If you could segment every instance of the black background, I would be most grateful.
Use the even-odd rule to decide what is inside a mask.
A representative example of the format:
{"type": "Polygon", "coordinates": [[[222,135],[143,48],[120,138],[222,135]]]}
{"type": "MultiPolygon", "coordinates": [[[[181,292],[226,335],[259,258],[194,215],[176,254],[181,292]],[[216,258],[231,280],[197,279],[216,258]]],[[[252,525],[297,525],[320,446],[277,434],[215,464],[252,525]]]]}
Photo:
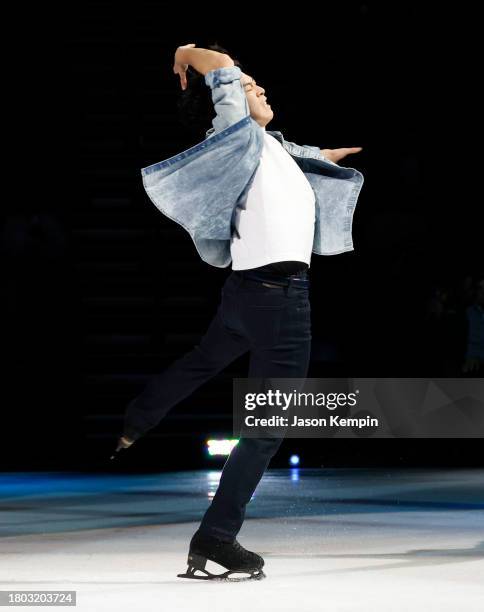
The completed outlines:
{"type": "MultiPolygon", "coordinates": [[[[280,130],[289,141],[327,148],[362,146],[364,150],[340,163],[359,169],[366,177],[352,225],[355,251],[332,257],[313,256],[311,264],[313,347],[309,376],[459,376],[465,348],[464,284],[482,274],[482,242],[479,223],[479,165],[474,163],[464,138],[474,139],[473,111],[476,76],[472,70],[472,15],[448,13],[439,5],[354,3],[254,4],[239,6],[217,3],[205,7],[146,1],[122,4],[102,1],[29,9],[29,20],[11,53],[19,120],[12,123],[17,148],[9,178],[17,187],[4,203],[2,233],[4,378],[2,420],[2,469],[109,469],[107,459],[120,432],[126,402],[141,390],[146,380],[197,343],[213,317],[228,270],[211,267],[200,260],[189,235],[155,209],[143,190],[139,169],[168,157],[204,139],[182,129],[174,112],[180,83],[171,70],[176,46],[193,42],[202,47],[217,41],[264,87],[276,116],[268,129],[280,130]],[[440,286],[448,292],[447,316],[437,321],[428,315],[432,297],[440,286]]],[[[232,377],[247,375],[246,355],[175,408],[167,419],[134,447],[116,469],[171,469],[215,465],[206,458],[202,443],[209,434],[230,434],[232,377]]],[[[290,453],[298,452],[306,466],[435,465],[483,465],[481,440],[360,439],[356,440],[286,440],[272,464],[285,466],[290,453]]]]}

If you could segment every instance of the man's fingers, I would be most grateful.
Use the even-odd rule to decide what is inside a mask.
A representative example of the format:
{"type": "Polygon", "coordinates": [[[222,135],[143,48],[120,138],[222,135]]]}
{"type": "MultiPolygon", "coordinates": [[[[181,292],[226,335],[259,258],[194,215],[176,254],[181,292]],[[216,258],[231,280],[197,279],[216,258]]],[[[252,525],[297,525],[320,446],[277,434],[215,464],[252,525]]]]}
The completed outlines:
{"type": "Polygon", "coordinates": [[[335,158],[337,162],[338,160],[342,159],[348,155],[357,153],[361,151],[363,147],[343,147],[345,148],[340,148],[332,150],[334,158],[335,158]]]}
{"type": "Polygon", "coordinates": [[[180,85],[182,89],[186,89],[187,84],[186,71],[187,73],[186,67],[179,65],[181,64],[176,64],[173,68],[174,73],[179,75],[180,81],[180,85]]]}

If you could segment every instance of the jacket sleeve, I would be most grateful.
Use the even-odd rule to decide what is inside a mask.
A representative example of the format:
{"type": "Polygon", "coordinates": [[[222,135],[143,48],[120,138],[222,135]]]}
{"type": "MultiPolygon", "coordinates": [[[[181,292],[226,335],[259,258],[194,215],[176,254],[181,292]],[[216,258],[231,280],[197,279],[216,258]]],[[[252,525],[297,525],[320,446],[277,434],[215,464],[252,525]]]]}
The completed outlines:
{"type": "Polygon", "coordinates": [[[299,147],[317,156],[328,163],[338,166],[339,165],[334,162],[333,162],[327,158],[321,153],[321,149],[319,147],[307,145],[296,145],[296,143],[289,142],[286,140],[285,142],[295,147],[299,147]]]}
{"type": "Polygon", "coordinates": [[[205,76],[205,84],[211,88],[211,95],[216,115],[212,121],[213,129],[209,130],[210,136],[223,130],[248,116],[250,113],[246,96],[240,81],[242,73],[239,67],[235,66],[218,68],[208,72],[205,76]]]}

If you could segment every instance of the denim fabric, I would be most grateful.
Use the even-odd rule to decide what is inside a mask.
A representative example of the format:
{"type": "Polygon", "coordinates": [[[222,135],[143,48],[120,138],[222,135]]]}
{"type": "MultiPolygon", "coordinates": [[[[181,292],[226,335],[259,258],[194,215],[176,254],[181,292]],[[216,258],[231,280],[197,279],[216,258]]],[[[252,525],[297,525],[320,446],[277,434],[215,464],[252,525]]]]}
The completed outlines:
{"type": "MultiPolygon", "coordinates": [[[[206,84],[210,86],[216,115],[204,141],[168,159],[141,169],[144,188],[154,205],[166,216],[182,226],[190,235],[202,260],[215,267],[227,267],[231,263],[230,244],[237,204],[243,206],[259,163],[263,147],[263,129],[250,117],[246,97],[240,82],[241,72],[237,66],[213,70],[205,75],[206,84]]],[[[296,144],[285,140],[280,131],[266,131],[277,139],[304,172],[315,193],[315,230],[312,252],[321,255],[333,255],[353,250],[352,225],[354,211],[363,182],[363,175],[355,169],[342,167],[325,159],[317,147],[296,144]]]]}
{"type": "MultiPolygon", "coordinates": [[[[232,271],[221,290],[220,302],[216,314],[198,344],[190,351],[175,361],[161,373],[152,377],[142,392],[130,402],[126,411],[124,434],[135,440],[158,424],[171,408],[190,395],[243,354],[250,352],[248,378],[306,378],[309,366],[312,335],[309,293],[309,280],[294,280],[287,286],[282,286],[285,278],[261,272],[232,271]],[[272,287],[262,284],[264,279],[271,282],[279,281],[281,286],[272,287]]],[[[279,436],[268,438],[242,438],[232,451],[224,467],[218,490],[204,516],[200,528],[201,532],[233,541],[244,521],[246,507],[272,457],[284,439],[279,436]]],[[[305,271],[300,278],[308,279],[305,271]]]]}

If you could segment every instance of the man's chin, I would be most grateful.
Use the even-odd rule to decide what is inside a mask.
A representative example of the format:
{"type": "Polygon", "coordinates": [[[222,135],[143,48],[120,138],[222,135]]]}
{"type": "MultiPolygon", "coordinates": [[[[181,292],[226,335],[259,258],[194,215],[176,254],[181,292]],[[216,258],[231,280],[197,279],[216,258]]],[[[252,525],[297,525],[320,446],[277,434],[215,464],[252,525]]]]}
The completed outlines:
{"type": "Polygon", "coordinates": [[[264,125],[267,125],[274,117],[274,113],[272,112],[268,115],[269,116],[265,118],[266,124],[264,125]]]}

